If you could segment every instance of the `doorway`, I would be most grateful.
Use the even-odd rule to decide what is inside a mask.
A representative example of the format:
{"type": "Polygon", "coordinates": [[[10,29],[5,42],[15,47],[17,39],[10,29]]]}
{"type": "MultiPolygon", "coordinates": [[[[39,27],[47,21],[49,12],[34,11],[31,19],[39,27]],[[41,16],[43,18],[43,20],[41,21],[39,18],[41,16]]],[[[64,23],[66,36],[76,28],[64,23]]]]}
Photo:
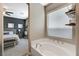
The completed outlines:
{"type": "Polygon", "coordinates": [[[4,3],[3,6],[4,11],[3,14],[3,29],[4,27],[3,32],[3,55],[6,56],[23,56],[28,55],[28,38],[29,40],[28,35],[28,26],[29,28],[28,23],[29,18],[28,15],[28,4],[24,3],[4,3]]]}

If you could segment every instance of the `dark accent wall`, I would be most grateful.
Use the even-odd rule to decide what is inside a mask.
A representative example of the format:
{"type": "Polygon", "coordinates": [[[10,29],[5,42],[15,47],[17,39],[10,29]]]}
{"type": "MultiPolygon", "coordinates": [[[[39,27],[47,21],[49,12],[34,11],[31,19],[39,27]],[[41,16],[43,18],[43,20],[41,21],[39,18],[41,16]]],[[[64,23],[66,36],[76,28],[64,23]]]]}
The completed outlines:
{"type": "Polygon", "coordinates": [[[15,29],[16,30],[16,34],[18,34],[20,38],[23,38],[24,36],[25,24],[25,19],[21,19],[8,17],[4,16],[4,31],[11,30],[15,29]],[[8,23],[14,23],[14,28],[8,28],[8,23]],[[22,31],[18,32],[19,27],[18,29],[18,24],[23,24],[23,28],[21,28],[19,29],[22,31]]]}

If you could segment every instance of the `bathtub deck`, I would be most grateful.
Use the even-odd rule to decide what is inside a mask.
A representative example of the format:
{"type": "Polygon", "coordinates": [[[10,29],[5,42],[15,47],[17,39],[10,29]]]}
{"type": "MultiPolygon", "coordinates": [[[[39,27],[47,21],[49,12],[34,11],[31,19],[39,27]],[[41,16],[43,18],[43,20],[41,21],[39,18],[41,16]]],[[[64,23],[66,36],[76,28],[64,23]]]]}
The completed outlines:
{"type": "Polygon", "coordinates": [[[76,48],[75,50],[75,45],[74,45],[64,42],[62,44],[61,40],[59,43],[58,41],[46,38],[41,38],[43,39],[40,39],[32,41],[32,48],[34,49],[42,55],[45,56],[75,56],[76,48]],[[38,44],[38,46],[36,48],[36,44],[38,44]]]}

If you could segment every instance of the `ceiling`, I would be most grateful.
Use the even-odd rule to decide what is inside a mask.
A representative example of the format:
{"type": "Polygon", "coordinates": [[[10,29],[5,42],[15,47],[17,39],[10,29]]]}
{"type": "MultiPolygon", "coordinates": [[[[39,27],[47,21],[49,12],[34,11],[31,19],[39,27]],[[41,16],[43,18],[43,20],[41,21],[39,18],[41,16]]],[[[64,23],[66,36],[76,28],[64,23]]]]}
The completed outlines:
{"type": "Polygon", "coordinates": [[[4,3],[3,5],[5,10],[4,15],[4,16],[17,18],[24,19],[28,18],[28,5],[25,3],[4,3]],[[6,11],[11,12],[13,12],[13,14],[9,15],[5,14],[6,11]]]}
{"type": "MultiPolygon", "coordinates": [[[[5,3],[4,2],[3,7],[5,10],[4,14],[3,12],[4,16],[16,18],[24,19],[28,18],[28,5],[25,3],[5,3]],[[12,12],[14,14],[7,15],[6,12],[12,12]]],[[[48,4],[49,3],[42,3],[40,4],[44,6],[48,4]]]]}
{"type": "MultiPolygon", "coordinates": [[[[3,12],[4,16],[16,18],[24,19],[28,18],[28,5],[25,3],[4,3],[3,5],[5,10],[4,14],[3,12]],[[14,12],[12,13],[14,14],[8,15],[5,13],[6,11],[10,12],[14,12]]],[[[57,2],[56,4],[54,3],[53,2],[51,6],[47,8],[48,10],[52,8],[55,9],[55,7],[65,4],[66,3],[61,4],[63,3],[58,4],[57,2]]],[[[43,6],[45,6],[49,4],[50,3],[39,3],[43,6]]]]}

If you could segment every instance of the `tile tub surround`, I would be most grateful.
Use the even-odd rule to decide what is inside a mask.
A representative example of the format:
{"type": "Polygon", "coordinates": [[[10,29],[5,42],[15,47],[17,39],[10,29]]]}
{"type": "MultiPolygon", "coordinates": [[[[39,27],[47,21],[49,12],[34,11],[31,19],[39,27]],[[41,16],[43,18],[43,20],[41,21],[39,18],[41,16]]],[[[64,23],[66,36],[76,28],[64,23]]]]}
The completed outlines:
{"type": "Polygon", "coordinates": [[[43,38],[41,39],[40,39],[32,41],[32,48],[39,52],[42,56],[75,56],[76,54],[76,49],[75,45],[68,43],[60,41],[54,40],[52,40],[48,38],[43,38]],[[37,46],[37,47],[36,48],[36,46],[37,46]]]}

